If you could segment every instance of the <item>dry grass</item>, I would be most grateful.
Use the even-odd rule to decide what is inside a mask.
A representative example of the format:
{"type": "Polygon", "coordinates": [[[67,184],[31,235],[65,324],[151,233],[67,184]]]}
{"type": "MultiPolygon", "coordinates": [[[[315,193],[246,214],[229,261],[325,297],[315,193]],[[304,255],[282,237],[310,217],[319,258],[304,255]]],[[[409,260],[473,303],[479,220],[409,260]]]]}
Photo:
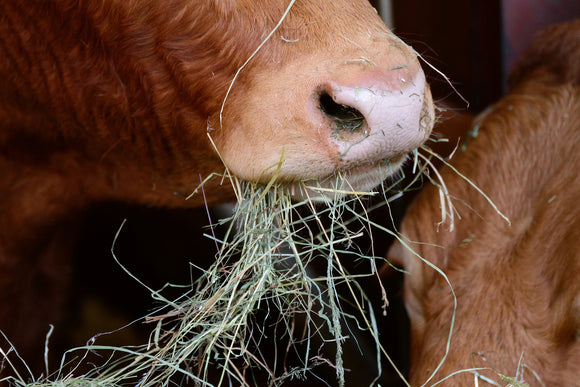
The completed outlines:
{"type": "MultiPolygon", "coordinates": [[[[345,327],[354,327],[371,333],[375,340],[378,363],[384,351],[379,342],[373,307],[356,280],[357,276],[349,274],[341,263],[341,257],[369,260],[369,272],[358,276],[376,276],[374,256],[367,256],[352,247],[368,227],[366,215],[355,212],[350,204],[361,200],[361,196],[346,197],[338,189],[333,199],[315,203],[311,198],[297,204],[292,202],[288,188],[273,181],[265,186],[240,182],[233,178],[233,184],[241,198],[232,217],[218,222],[229,226],[224,240],[216,240],[220,248],[214,264],[175,300],[164,298],[162,290],[149,289],[155,300],[164,305],[143,319],[154,326],[147,344],[135,347],[116,347],[100,346],[96,341],[86,346],[72,349],[66,353],[56,373],[38,378],[18,374],[6,380],[17,386],[50,386],[119,385],[149,386],[190,384],[199,385],[256,385],[255,370],[266,373],[269,385],[280,385],[288,379],[303,379],[316,365],[329,364],[335,369],[336,385],[344,385],[343,345],[349,335],[345,327]],[[280,357],[272,359],[260,351],[265,332],[274,332],[280,357]],[[90,353],[99,353],[104,361],[87,372],[78,368],[90,353]],[[315,342],[333,348],[334,357],[324,358],[315,342]],[[263,320],[257,317],[258,310],[277,317],[266,326],[263,320]],[[288,367],[286,357],[291,354],[299,357],[298,366],[288,367]],[[315,274],[311,268],[314,262],[322,263],[325,272],[315,274]],[[351,232],[345,225],[355,222],[362,222],[357,232],[351,232]],[[346,303],[351,307],[348,313],[342,308],[346,303]],[[296,332],[298,326],[303,326],[303,332],[296,332]],[[352,315],[352,306],[358,312],[352,315]]],[[[303,193],[314,193],[319,188],[302,186],[303,193]]],[[[324,196],[333,196],[327,189],[324,196]]]]}
{"type": "MultiPolygon", "coordinates": [[[[387,206],[424,175],[440,188],[442,221],[452,228],[455,210],[444,183],[436,172],[434,181],[428,172],[431,155],[415,154],[414,180],[397,192],[386,186],[382,191],[393,195],[370,208],[361,205],[363,193],[345,196],[341,177],[337,176],[336,191],[324,189],[325,201],[315,203],[307,195],[321,189],[300,184],[291,189],[302,189],[307,199],[299,203],[292,202],[288,186],[277,184],[275,176],[267,186],[245,183],[229,177],[239,199],[233,217],[217,222],[228,226],[225,238],[221,241],[210,235],[220,247],[215,263],[190,285],[183,288],[183,294],[177,299],[167,299],[161,290],[149,289],[155,301],[163,305],[143,319],[153,326],[148,344],[134,347],[115,347],[101,346],[94,342],[87,346],[71,349],[64,355],[58,370],[51,374],[47,363],[45,376],[36,377],[16,373],[5,380],[16,386],[112,386],[131,385],[140,387],[189,384],[203,386],[218,385],[257,385],[256,374],[266,375],[267,385],[278,386],[291,379],[303,379],[312,369],[321,364],[331,365],[335,370],[335,385],[344,386],[343,346],[346,340],[356,340],[344,329],[358,329],[369,332],[374,339],[376,350],[377,380],[382,370],[381,360],[384,356],[396,369],[379,340],[374,307],[387,308],[387,296],[383,289],[383,306],[372,305],[356,280],[362,276],[377,276],[374,253],[365,254],[354,248],[358,238],[369,233],[371,228],[390,234],[406,246],[406,242],[399,234],[371,221],[367,213],[383,206],[387,206]],[[345,258],[368,261],[368,272],[351,276],[340,261],[345,258]],[[80,371],[90,353],[98,353],[104,361],[88,371],[80,371]],[[275,357],[261,352],[262,342],[275,342],[275,357]],[[332,349],[332,359],[318,352],[319,342],[332,349]],[[299,358],[297,364],[289,365],[286,360],[290,354],[299,358]],[[275,317],[264,320],[263,314],[275,317]],[[311,269],[317,261],[317,271],[311,269]],[[274,336],[266,339],[267,332],[274,336]]],[[[433,376],[447,357],[453,325],[452,320],[446,350],[433,376]]],[[[422,257],[416,256],[445,278],[445,274],[422,257]]],[[[6,367],[18,369],[3,352],[6,367]]]]}

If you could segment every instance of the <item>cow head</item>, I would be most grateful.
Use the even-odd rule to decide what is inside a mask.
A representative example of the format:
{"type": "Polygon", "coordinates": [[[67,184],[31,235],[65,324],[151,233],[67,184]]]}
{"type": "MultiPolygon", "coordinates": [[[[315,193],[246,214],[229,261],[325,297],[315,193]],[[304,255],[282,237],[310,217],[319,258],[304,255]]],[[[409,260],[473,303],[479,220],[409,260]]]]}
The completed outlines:
{"type": "Polygon", "coordinates": [[[113,200],[153,206],[197,206],[232,199],[231,190],[220,186],[220,179],[207,180],[205,194],[184,200],[207,176],[224,171],[224,163],[233,174],[250,181],[267,181],[274,175],[288,184],[305,180],[324,183],[338,172],[346,177],[346,189],[367,189],[377,184],[399,167],[406,154],[428,137],[433,119],[432,101],[415,53],[389,32],[366,0],[253,0],[104,0],[94,1],[48,0],[24,6],[20,0],[1,0],[0,5],[0,223],[0,327],[7,335],[26,334],[19,342],[22,349],[43,341],[47,320],[58,321],[64,289],[53,284],[68,282],[68,261],[73,247],[71,236],[83,211],[95,202],[113,200]],[[46,299],[41,308],[29,300],[46,299]]]}
{"type": "MultiPolygon", "coordinates": [[[[90,188],[83,189],[89,196],[111,191],[111,181],[115,180],[115,199],[169,204],[174,192],[186,194],[199,184],[199,178],[224,170],[223,162],[238,177],[251,181],[267,181],[276,173],[280,181],[290,183],[306,180],[328,186],[338,172],[345,177],[344,189],[369,190],[398,169],[407,154],[429,136],[433,120],[433,102],[415,52],[387,29],[367,0],[322,2],[312,1],[199,0],[138,0],[71,3],[63,0],[53,0],[40,9],[21,9],[16,3],[6,2],[3,36],[7,49],[0,73],[5,75],[0,116],[7,135],[6,148],[20,155],[35,144],[47,163],[55,162],[54,154],[72,154],[82,164],[75,173],[90,178],[90,188]],[[17,21],[18,28],[9,27],[17,21]]],[[[218,194],[209,196],[208,201],[217,201],[218,194]]]]}
{"type": "Polygon", "coordinates": [[[452,161],[453,168],[443,167],[438,172],[453,200],[458,217],[453,228],[441,220],[441,194],[435,185],[426,186],[409,206],[401,225],[401,241],[392,246],[388,255],[390,261],[404,267],[406,273],[403,293],[410,321],[411,339],[409,385],[440,384],[445,386],[474,385],[474,375],[495,385],[504,385],[510,376],[521,385],[567,385],[580,379],[580,250],[577,242],[580,237],[580,207],[576,204],[580,193],[580,185],[575,168],[580,165],[580,155],[577,148],[580,140],[580,75],[578,64],[580,57],[580,19],[572,22],[553,26],[540,33],[511,76],[512,90],[477,119],[478,135],[470,139],[464,152],[459,152],[452,161]],[[481,192],[488,194],[496,207],[492,207],[481,192]],[[495,208],[500,209],[511,222],[500,216],[495,208]],[[482,190],[478,193],[465,177],[482,190]]]}

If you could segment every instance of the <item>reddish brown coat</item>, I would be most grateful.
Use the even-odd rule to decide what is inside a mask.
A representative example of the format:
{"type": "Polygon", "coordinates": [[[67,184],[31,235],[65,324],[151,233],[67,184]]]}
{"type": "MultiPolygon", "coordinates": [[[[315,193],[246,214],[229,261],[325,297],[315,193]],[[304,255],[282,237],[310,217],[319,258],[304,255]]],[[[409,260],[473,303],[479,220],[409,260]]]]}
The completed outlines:
{"type": "MultiPolygon", "coordinates": [[[[499,216],[485,199],[448,167],[442,168],[441,173],[460,216],[453,231],[448,231],[448,224],[438,226],[441,216],[438,190],[433,186],[426,187],[408,209],[401,230],[412,249],[446,273],[457,297],[455,324],[448,357],[428,385],[460,370],[481,367],[480,373],[502,385],[508,384],[497,375],[522,376],[532,387],[541,385],[534,373],[548,386],[575,386],[580,380],[580,182],[578,174],[580,160],[580,20],[548,29],[539,36],[512,76],[510,93],[480,118],[478,135],[470,140],[466,151],[457,155],[451,164],[484,191],[510,220],[511,226],[499,216]]],[[[405,278],[404,295],[411,322],[411,385],[421,385],[429,379],[444,355],[453,311],[452,295],[443,277],[398,244],[391,249],[390,257],[403,264],[408,273],[405,278]]],[[[450,378],[444,385],[474,385],[474,374],[466,371],[450,378]]]]}

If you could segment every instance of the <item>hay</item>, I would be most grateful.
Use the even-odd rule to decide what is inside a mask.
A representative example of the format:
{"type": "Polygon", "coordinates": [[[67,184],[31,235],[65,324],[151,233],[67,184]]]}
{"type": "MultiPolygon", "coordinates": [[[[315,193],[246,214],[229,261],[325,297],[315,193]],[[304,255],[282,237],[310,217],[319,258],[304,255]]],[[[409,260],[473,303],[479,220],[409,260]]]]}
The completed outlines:
{"type": "MultiPolygon", "coordinates": [[[[149,386],[190,384],[202,386],[211,385],[255,385],[254,371],[259,370],[267,375],[268,385],[280,385],[288,379],[304,379],[313,368],[322,364],[330,364],[335,370],[337,385],[344,385],[343,347],[352,326],[371,333],[376,342],[378,363],[385,350],[380,346],[373,308],[356,281],[359,277],[348,273],[339,258],[348,254],[349,259],[368,259],[370,269],[368,275],[377,275],[373,258],[352,248],[364,231],[351,232],[344,225],[358,221],[367,222],[366,215],[355,212],[349,205],[361,200],[359,196],[345,198],[345,187],[337,188],[334,199],[315,204],[310,198],[296,204],[291,201],[290,187],[278,185],[274,182],[265,186],[240,182],[234,179],[234,186],[242,191],[237,194],[244,199],[239,202],[232,218],[217,222],[229,227],[223,241],[207,234],[220,245],[220,250],[213,265],[175,300],[165,298],[162,291],[149,289],[154,299],[164,305],[143,319],[154,326],[148,344],[135,347],[106,347],[95,343],[70,350],[64,355],[57,373],[28,384],[21,375],[5,379],[17,386],[58,386],[119,385],[149,386]],[[259,350],[266,331],[274,333],[274,341],[284,340],[283,351],[299,357],[298,365],[287,366],[284,358],[267,359],[259,350]],[[79,376],[80,369],[70,364],[72,358],[79,366],[90,353],[99,353],[105,361],[79,376]],[[278,318],[267,326],[256,315],[260,310],[278,318]],[[326,359],[313,340],[333,349],[334,356],[326,359]],[[310,268],[314,261],[324,262],[325,272],[315,276],[310,268]],[[294,331],[299,319],[304,325],[304,331],[300,336],[294,331]],[[344,304],[353,305],[358,316],[344,310],[344,304]]],[[[299,188],[307,197],[320,189],[299,184],[299,188]]],[[[327,197],[333,193],[326,189],[323,197],[327,197]]]]}
{"type": "MultiPolygon", "coordinates": [[[[275,176],[267,185],[245,183],[228,176],[239,200],[233,216],[217,223],[228,227],[223,241],[209,234],[220,248],[215,261],[195,282],[184,288],[181,297],[171,300],[163,296],[163,290],[149,289],[154,299],[163,305],[142,320],[153,325],[148,344],[134,347],[111,347],[98,345],[93,341],[85,346],[69,350],[63,357],[58,371],[50,375],[47,361],[46,376],[21,375],[5,353],[0,354],[16,374],[3,380],[17,386],[43,386],[62,387],[134,385],[139,387],[188,384],[201,386],[238,385],[256,385],[256,371],[266,375],[268,385],[277,386],[291,379],[304,379],[316,366],[329,363],[335,369],[336,385],[344,386],[343,346],[353,328],[369,332],[375,342],[376,352],[377,380],[382,371],[381,358],[386,357],[401,379],[405,380],[380,343],[373,306],[357,282],[361,276],[377,276],[373,249],[368,256],[354,248],[357,238],[378,229],[393,236],[410,249],[406,241],[399,234],[371,221],[367,213],[381,207],[388,206],[424,176],[440,187],[442,198],[442,223],[449,218],[452,228],[454,208],[443,181],[433,181],[426,170],[432,166],[429,158],[416,152],[412,179],[406,186],[368,209],[361,203],[364,193],[344,196],[349,190],[341,176],[337,176],[333,189],[306,186],[303,182],[290,186],[277,184],[275,176]],[[342,265],[341,258],[367,260],[370,268],[366,274],[351,275],[342,265]],[[267,358],[260,350],[261,343],[266,341],[267,332],[271,332],[277,347],[275,359],[267,358]],[[88,371],[79,371],[90,353],[98,353],[104,361],[88,371]],[[333,350],[333,359],[324,356],[315,343],[322,343],[333,350]],[[299,203],[292,202],[290,191],[300,190],[305,200],[299,203]],[[314,262],[323,262],[324,273],[313,273],[314,262]],[[288,365],[285,358],[291,353],[298,358],[298,364],[288,365]],[[325,199],[316,203],[309,197],[319,191],[325,199]],[[258,315],[259,311],[276,318],[265,323],[258,315]],[[295,332],[297,326],[304,326],[302,334],[295,332]],[[355,233],[348,226],[358,222],[355,233]]],[[[437,368],[446,360],[453,328],[453,315],[445,353],[437,368]]],[[[416,256],[445,278],[445,274],[422,257],[416,256]]],[[[397,181],[391,187],[383,187],[382,193],[392,193],[397,181]]],[[[383,288],[383,314],[388,302],[383,288]]]]}
{"type": "MultiPolygon", "coordinates": [[[[413,180],[399,192],[370,208],[354,211],[351,204],[362,201],[360,192],[346,200],[344,193],[350,191],[342,186],[343,179],[338,175],[335,189],[308,187],[302,183],[291,187],[276,185],[275,178],[265,186],[240,182],[234,178],[230,178],[240,200],[232,217],[217,223],[230,225],[223,241],[208,235],[221,247],[214,264],[176,300],[165,299],[161,291],[150,290],[154,299],[164,304],[143,320],[154,325],[148,344],[137,347],[109,347],[92,344],[68,351],[63,358],[58,373],[29,383],[19,374],[6,380],[17,386],[62,386],[125,385],[146,386],[191,384],[198,385],[255,385],[254,370],[260,370],[268,374],[268,385],[280,385],[288,379],[303,379],[315,367],[321,364],[330,364],[336,369],[336,383],[341,386],[345,384],[342,360],[342,345],[348,337],[343,331],[351,319],[359,329],[369,331],[374,338],[377,352],[377,379],[381,372],[381,353],[396,368],[379,342],[373,307],[356,281],[357,277],[348,273],[341,264],[340,257],[346,254],[370,261],[370,270],[366,275],[376,275],[374,252],[368,256],[343,246],[352,246],[364,232],[351,232],[346,226],[357,221],[367,233],[373,227],[392,235],[409,248],[399,234],[370,221],[367,213],[388,204],[407,190],[422,176],[430,177],[426,171],[431,165],[428,157],[416,154],[413,180]],[[268,328],[256,316],[257,311],[266,309],[269,314],[281,316],[274,324],[275,340],[287,339],[286,352],[299,353],[300,365],[288,368],[285,359],[266,359],[261,352],[259,344],[268,328]],[[67,356],[78,356],[75,360],[79,366],[91,351],[108,355],[108,360],[79,376],[74,376],[77,368],[67,365],[67,356]],[[312,345],[313,339],[334,346],[334,359],[323,358],[312,345]],[[326,262],[326,274],[314,276],[308,267],[317,259],[326,262]],[[291,202],[290,190],[299,189],[307,199],[300,203],[291,202]],[[320,191],[329,200],[316,204],[307,195],[320,191]],[[296,338],[295,319],[303,320],[305,329],[302,337],[296,338]],[[344,304],[354,305],[358,315],[344,312],[344,304]],[[332,219],[326,226],[322,218],[332,219]]],[[[442,193],[442,224],[448,216],[453,228],[453,207],[444,183],[431,181],[439,186],[442,193]]],[[[445,361],[453,329],[452,320],[445,354],[438,367],[445,361]]],[[[422,257],[417,257],[446,278],[445,274],[422,257]]],[[[383,294],[383,311],[387,304],[386,294],[383,294]]],[[[383,187],[383,192],[392,192],[391,187],[383,187]]]]}

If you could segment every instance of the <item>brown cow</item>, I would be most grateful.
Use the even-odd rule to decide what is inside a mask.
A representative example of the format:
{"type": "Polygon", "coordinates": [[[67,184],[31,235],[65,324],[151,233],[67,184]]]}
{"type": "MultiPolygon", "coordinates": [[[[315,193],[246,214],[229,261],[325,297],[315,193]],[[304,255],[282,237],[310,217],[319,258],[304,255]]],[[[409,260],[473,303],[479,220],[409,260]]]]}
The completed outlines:
{"type": "Polygon", "coordinates": [[[458,212],[453,229],[447,224],[437,224],[441,219],[438,189],[434,186],[426,187],[416,198],[404,217],[401,231],[408,246],[445,273],[455,293],[457,306],[449,351],[443,364],[438,368],[445,353],[454,310],[454,300],[446,279],[399,243],[391,248],[389,257],[402,264],[408,273],[405,277],[404,296],[411,323],[411,385],[430,385],[460,370],[484,368],[476,371],[464,371],[450,377],[443,385],[474,385],[474,372],[481,386],[487,380],[506,386],[510,376],[531,385],[562,386],[578,385],[580,378],[580,181],[578,174],[580,159],[580,19],[571,23],[555,26],[540,34],[513,74],[511,92],[481,117],[477,136],[469,141],[465,152],[461,152],[451,164],[480,188],[510,220],[510,224],[496,212],[485,198],[448,166],[440,171],[458,212]]]}
{"type": "MultiPolygon", "coordinates": [[[[422,143],[430,134],[433,111],[432,100],[415,52],[389,32],[367,0],[314,1],[200,0],[46,0],[38,1],[4,0],[0,2],[0,244],[0,327],[26,354],[34,347],[40,354],[49,322],[59,322],[67,285],[69,257],[82,211],[97,201],[113,200],[153,206],[191,207],[203,204],[202,195],[183,200],[206,177],[227,167],[235,176],[252,181],[267,181],[281,162],[279,180],[289,183],[308,179],[328,186],[337,172],[346,177],[345,187],[369,190],[399,168],[407,153],[422,143]]],[[[209,204],[232,198],[231,188],[220,187],[220,179],[213,179],[204,186],[209,204]]]]}

